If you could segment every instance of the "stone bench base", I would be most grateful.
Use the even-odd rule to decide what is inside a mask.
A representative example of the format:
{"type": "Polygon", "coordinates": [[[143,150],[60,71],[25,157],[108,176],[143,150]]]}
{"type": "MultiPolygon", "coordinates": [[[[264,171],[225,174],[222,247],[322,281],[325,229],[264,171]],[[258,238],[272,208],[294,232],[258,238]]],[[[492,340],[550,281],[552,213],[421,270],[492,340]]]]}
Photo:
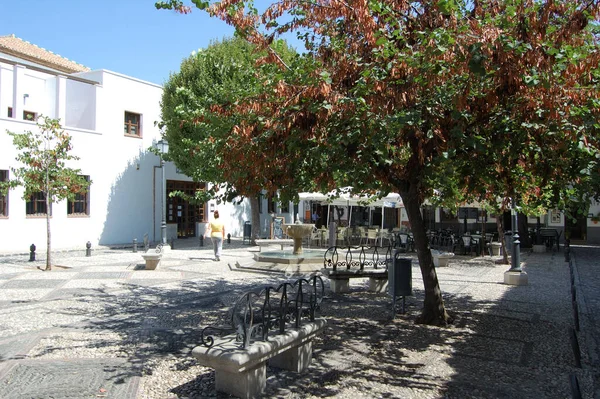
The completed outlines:
{"type": "Polygon", "coordinates": [[[307,368],[312,358],[312,339],[325,328],[326,322],[322,317],[312,322],[307,322],[299,328],[288,329],[282,334],[274,334],[270,336],[267,341],[258,341],[253,343],[246,349],[240,349],[240,343],[235,341],[235,335],[230,335],[215,339],[215,344],[210,348],[199,346],[193,349],[192,354],[201,364],[215,369],[215,376],[216,390],[242,398],[252,398],[261,394],[266,387],[266,363],[272,366],[296,372],[301,372],[307,368]]]}
{"type": "Polygon", "coordinates": [[[147,252],[147,253],[142,254],[142,257],[145,261],[145,269],[148,270],[155,270],[158,266],[160,262],[162,257],[162,253],[151,252],[147,252]]]}
{"type": "Polygon", "coordinates": [[[256,243],[259,247],[259,252],[261,251],[262,247],[262,246],[275,245],[281,245],[281,250],[283,250],[285,245],[293,245],[294,242],[293,239],[259,239],[255,240],[256,243]]]}
{"type": "Polygon", "coordinates": [[[354,270],[338,270],[334,271],[330,269],[323,269],[322,271],[330,280],[330,288],[333,293],[338,293],[349,292],[350,289],[349,278],[369,278],[369,292],[383,293],[387,292],[388,286],[388,274],[387,270],[381,269],[354,270]]]}

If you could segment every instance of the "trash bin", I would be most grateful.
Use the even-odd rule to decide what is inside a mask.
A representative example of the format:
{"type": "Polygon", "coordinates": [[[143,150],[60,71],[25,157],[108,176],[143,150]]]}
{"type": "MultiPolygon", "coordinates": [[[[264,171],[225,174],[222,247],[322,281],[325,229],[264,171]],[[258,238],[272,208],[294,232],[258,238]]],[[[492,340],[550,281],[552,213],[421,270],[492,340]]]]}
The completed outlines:
{"type": "Polygon", "coordinates": [[[246,243],[246,240],[248,240],[248,244],[251,244],[252,226],[250,221],[246,221],[244,222],[243,231],[243,243],[246,243]]]}
{"type": "Polygon", "coordinates": [[[394,318],[396,312],[395,307],[396,297],[401,296],[403,301],[402,308],[402,313],[404,313],[405,297],[408,296],[412,296],[412,260],[409,258],[401,258],[402,252],[397,249],[394,253],[393,262],[388,267],[388,290],[393,299],[393,311],[392,318],[394,318]]]}

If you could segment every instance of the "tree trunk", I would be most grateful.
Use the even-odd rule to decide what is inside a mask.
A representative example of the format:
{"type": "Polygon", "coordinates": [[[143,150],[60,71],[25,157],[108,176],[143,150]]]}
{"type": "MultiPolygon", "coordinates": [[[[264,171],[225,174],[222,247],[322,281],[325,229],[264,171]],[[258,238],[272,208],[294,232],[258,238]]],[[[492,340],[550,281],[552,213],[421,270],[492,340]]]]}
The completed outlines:
{"type": "Polygon", "coordinates": [[[256,245],[256,239],[260,238],[260,220],[259,205],[259,201],[260,195],[258,195],[249,197],[250,202],[252,227],[251,236],[251,245],[256,245]]]}
{"type": "Polygon", "coordinates": [[[421,315],[416,319],[416,323],[445,326],[450,322],[449,317],[445,309],[444,303],[439,285],[436,271],[433,264],[433,259],[431,254],[425,226],[421,213],[421,208],[422,204],[417,194],[415,185],[411,184],[406,191],[400,191],[412,230],[415,247],[419,261],[425,292],[424,304],[421,315]]]}
{"type": "Polygon", "coordinates": [[[499,240],[501,244],[501,248],[503,260],[504,265],[505,264],[509,264],[508,259],[508,254],[506,248],[506,242],[504,228],[502,218],[502,214],[497,214],[496,217],[496,221],[497,229],[499,236],[499,240]]]}
{"type": "Polygon", "coordinates": [[[45,271],[49,271],[52,269],[51,264],[51,237],[50,216],[51,218],[50,212],[51,210],[50,205],[50,201],[48,193],[45,193],[46,209],[47,234],[47,246],[46,267],[45,271]]]}

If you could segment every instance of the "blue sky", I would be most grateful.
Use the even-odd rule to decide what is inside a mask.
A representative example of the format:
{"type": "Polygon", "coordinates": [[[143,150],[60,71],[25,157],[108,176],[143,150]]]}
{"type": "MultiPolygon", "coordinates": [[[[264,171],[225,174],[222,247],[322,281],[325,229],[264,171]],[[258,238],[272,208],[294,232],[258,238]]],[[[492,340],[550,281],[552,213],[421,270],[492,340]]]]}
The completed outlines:
{"type": "Polygon", "coordinates": [[[168,10],[156,10],[153,0],[0,0],[0,35],[14,34],[18,37],[93,69],[106,69],[162,85],[168,78],[170,72],[176,72],[182,60],[194,50],[206,47],[211,41],[233,36],[233,30],[223,22],[196,9],[191,14],[181,15],[168,10]]]}

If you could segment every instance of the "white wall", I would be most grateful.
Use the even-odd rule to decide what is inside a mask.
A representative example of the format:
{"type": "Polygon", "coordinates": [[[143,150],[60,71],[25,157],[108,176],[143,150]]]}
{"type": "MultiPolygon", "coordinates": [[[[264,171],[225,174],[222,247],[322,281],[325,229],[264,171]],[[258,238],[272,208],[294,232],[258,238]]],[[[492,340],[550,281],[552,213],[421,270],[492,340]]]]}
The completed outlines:
{"type": "Polygon", "coordinates": [[[81,82],[72,80],[67,80],[66,85],[66,118],[64,124],[67,127],[71,127],[91,130],[95,130],[96,122],[96,92],[98,89],[96,86],[81,82]]]}
{"type": "Polygon", "coordinates": [[[46,90],[46,79],[50,78],[50,75],[44,74],[36,71],[26,70],[24,75],[23,88],[24,98],[17,98],[17,101],[23,101],[23,110],[35,112],[38,114],[51,115],[51,110],[49,98],[53,98],[54,93],[48,93],[46,90]],[[26,94],[29,97],[25,97],[26,94]]]}
{"type": "Polygon", "coordinates": [[[5,64],[0,63],[0,103],[1,107],[0,112],[0,117],[7,117],[7,108],[12,107],[13,93],[13,69],[11,65],[5,64]]]}

